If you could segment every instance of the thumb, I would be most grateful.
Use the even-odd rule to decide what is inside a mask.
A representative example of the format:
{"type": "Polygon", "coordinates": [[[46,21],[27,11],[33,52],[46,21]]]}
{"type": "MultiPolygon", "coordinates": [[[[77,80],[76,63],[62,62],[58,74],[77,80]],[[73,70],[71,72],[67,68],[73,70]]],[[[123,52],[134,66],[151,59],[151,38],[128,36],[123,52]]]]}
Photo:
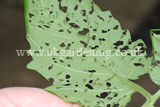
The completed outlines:
{"type": "Polygon", "coordinates": [[[67,103],[63,101],[63,100],[56,96],[52,94],[41,89],[33,88],[24,88],[26,87],[20,88],[16,87],[14,88],[8,88],[0,89],[0,107],[79,107],[78,105],[74,104],[67,103]]]}

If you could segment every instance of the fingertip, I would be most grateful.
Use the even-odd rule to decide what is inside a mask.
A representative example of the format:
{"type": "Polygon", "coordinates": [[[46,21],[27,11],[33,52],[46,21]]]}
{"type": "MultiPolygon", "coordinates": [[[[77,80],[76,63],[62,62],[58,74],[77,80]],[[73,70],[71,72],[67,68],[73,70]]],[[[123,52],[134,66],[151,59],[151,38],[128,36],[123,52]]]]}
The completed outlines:
{"type": "Polygon", "coordinates": [[[14,88],[9,88],[1,89],[0,92],[1,94],[5,94],[6,95],[8,99],[6,100],[11,100],[11,102],[14,102],[17,106],[30,107],[35,107],[35,105],[39,107],[47,107],[45,106],[50,107],[80,107],[76,104],[73,104],[65,102],[63,100],[56,96],[48,92],[43,90],[44,89],[30,88],[24,87],[18,88],[20,87],[16,87],[14,88]]]}

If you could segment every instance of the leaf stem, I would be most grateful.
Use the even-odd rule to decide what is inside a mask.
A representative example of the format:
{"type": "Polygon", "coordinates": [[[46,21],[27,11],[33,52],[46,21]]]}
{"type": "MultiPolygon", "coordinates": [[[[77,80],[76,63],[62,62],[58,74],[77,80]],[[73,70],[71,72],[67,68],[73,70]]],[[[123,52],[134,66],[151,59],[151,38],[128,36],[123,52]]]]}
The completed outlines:
{"type": "Polygon", "coordinates": [[[155,104],[156,102],[160,97],[160,90],[158,90],[152,97],[152,103],[155,104]]]}
{"type": "Polygon", "coordinates": [[[107,69],[120,80],[125,84],[130,87],[130,88],[136,92],[138,92],[142,94],[146,99],[148,101],[150,101],[152,97],[152,95],[146,90],[142,87],[133,82],[132,82],[129,80],[122,77],[116,73],[111,71],[107,66],[103,66],[107,69]]]}
{"type": "Polygon", "coordinates": [[[26,33],[27,35],[29,27],[28,26],[28,18],[27,14],[28,6],[28,0],[24,0],[24,15],[25,21],[26,33]]]}
{"type": "Polygon", "coordinates": [[[160,97],[160,90],[156,92],[151,98],[151,99],[146,101],[146,103],[141,107],[154,107],[154,105],[156,102],[160,97]]]}
{"type": "Polygon", "coordinates": [[[151,94],[142,87],[138,85],[133,82],[132,82],[129,80],[123,78],[119,76],[119,80],[120,78],[123,82],[124,83],[129,86],[129,87],[135,91],[140,93],[148,100],[150,100],[152,96],[151,94]]]}

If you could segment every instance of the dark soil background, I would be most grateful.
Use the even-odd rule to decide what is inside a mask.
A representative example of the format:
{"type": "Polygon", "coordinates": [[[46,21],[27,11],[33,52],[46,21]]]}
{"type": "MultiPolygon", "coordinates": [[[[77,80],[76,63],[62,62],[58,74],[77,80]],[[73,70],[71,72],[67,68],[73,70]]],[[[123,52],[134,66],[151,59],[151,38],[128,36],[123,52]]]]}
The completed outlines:
{"type": "MultiPolygon", "coordinates": [[[[29,45],[26,41],[25,36],[24,9],[23,0],[0,0],[0,88],[20,86],[27,87],[34,87],[43,88],[51,84],[40,75],[36,72],[26,69],[26,65],[32,60],[32,58],[27,56],[22,57],[18,57],[16,51],[16,50],[20,50],[29,49],[29,45]]],[[[148,53],[151,54],[151,44],[149,34],[149,30],[155,28],[160,28],[160,0],[95,0],[95,1],[102,9],[103,10],[110,10],[115,18],[120,21],[121,25],[122,25],[123,29],[128,29],[131,31],[132,37],[133,40],[137,40],[138,38],[142,38],[146,43],[148,47],[148,53]]],[[[154,94],[160,87],[156,85],[150,80],[148,75],[143,75],[139,80],[135,81],[138,85],[139,84],[151,93],[154,94]]],[[[142,95],[141,95],[137,93],[133,95],[132,100],[128,105],[128,107],[141,107],[141,106],[145,100],[142,95]]],[[[156,107],[160,107],[160,101],[158,101],[156,105],[156,107]]]]}

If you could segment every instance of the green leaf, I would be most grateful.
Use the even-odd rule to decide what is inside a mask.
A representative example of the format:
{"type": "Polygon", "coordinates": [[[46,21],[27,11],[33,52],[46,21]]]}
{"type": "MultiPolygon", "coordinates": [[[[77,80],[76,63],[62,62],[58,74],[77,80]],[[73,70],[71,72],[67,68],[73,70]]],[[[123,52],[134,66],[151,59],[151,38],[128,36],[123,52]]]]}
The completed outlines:
{"type": "Polygon", "coordinates": [[[159,49],[160,45],[160,34],[156,34],[155,32],[160,32],[160,29],[152,29],[150,32],[152,42],[153,52],[154,59],[153,64],[150,68],[151,70],[151,72],[149,73],[152,80],[158,85],[160,85],[160,47],[159,49]]]}
{"type": "Polygon", "coordinates": [[[150,76],[153,81],[158,85],[160,85],[160,65],[156,66],[151,67],[151,69],[150,76]]]}
{"type": "Polygon", "coordinates": [[[160,29],[153,29],[152,31],[151,29],[151,33],[150,36],[151,34],[152,43],[154,58],[155,61],[160,61],[160,47],[159,49],[160,45],[160,34],[153,33],[156,32],[160,32],[160,29]]]}
{"type": "Polygon", "coordinates": [[[28,66],[28,68],[37,71],[47,79],[53,79],[54,83],[46,89],[51,92],[64,99],[65,101],[78,103],[87,107],[103,107],[105,106],[110,107],[118,105],[124,107],[131,100],[131,95],[135,92],[139,92],[144,95],[148,99],[146,100],[150,99],[151,95],[139,86],[130,81],[137,79],[142,75],[149,72],[148,68],[152,61],[146,57],[146,47],[142,40],[132,41],[129,31],[122,30],[120,25],[118,21],[111,15],[110,11],[103,12],[99,8],[92,0],[25,0],[26,4],[25,8],[26,12],[26,19],[27,39],[31,47],[30,54],[32,54],[33,60],[28,66]],[[85,52],[92,51],[101,53],[101,54],[101,56],[89,55],[85,52]],[[65,55],[72,51],[79,54],[71,55],[65,55]],[[117,57],[116,52],[120,52],[117,57]],[[119,55],[121,53],[125,53],[125,55],[119,55]],[[48,54],[53,51],[52,55],[48,54]],[[35,50],[34,54],[32,50],[35,50]]]}

